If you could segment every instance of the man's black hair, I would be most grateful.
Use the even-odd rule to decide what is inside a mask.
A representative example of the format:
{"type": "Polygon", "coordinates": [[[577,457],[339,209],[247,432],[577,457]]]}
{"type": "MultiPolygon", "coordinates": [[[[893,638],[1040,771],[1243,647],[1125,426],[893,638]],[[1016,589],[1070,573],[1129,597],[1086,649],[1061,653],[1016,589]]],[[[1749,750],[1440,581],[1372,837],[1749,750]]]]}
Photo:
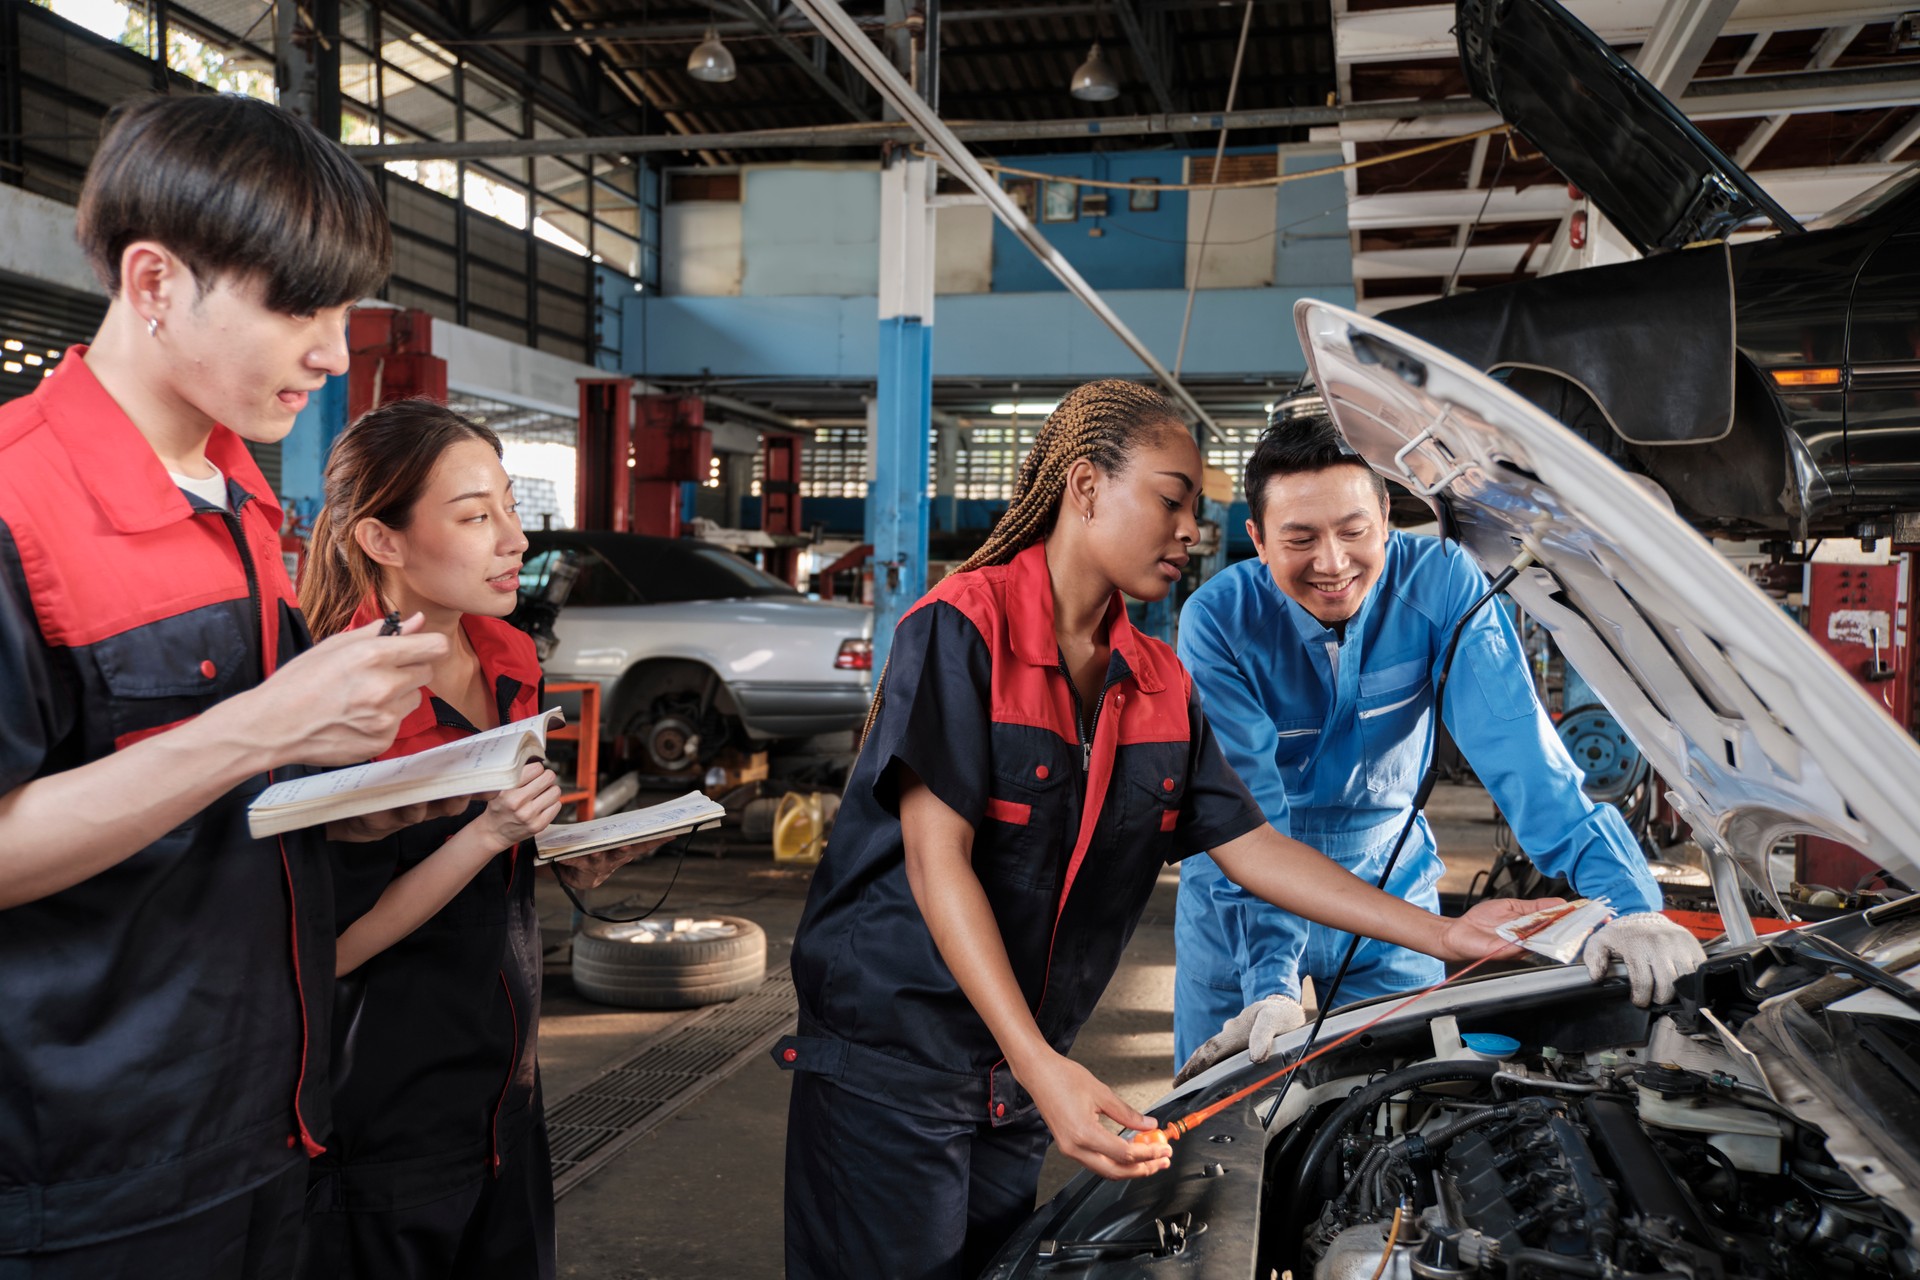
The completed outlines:
{"type": "Polygon", "coordinates": [[[203,288],[235,276],[259,279],[268,309],[300,317],[377,292],[389,274],[392,251],[390,223],[371,179],[341,148],[298,117],[266,102],[229,93],[138,98],[114,108],[82,189],[78,210],[78,239],[110,296],[119,293],[121,254],[135,240],[156,240],[181,258],[203,288]]]}
{"type": "Polygon", "coordinates": [[[1273,476],[1317,472],[1340,466],[1357,466],[1367,474],[1377,495],[1383,513],[1387,510],[1389,498],[1385,482],[1345,440],[1316,398],[1309,404],[1279,407],[1245,465],[1243,487],[1255,526],[1263,530],[1267,482],[1273,476]]]}

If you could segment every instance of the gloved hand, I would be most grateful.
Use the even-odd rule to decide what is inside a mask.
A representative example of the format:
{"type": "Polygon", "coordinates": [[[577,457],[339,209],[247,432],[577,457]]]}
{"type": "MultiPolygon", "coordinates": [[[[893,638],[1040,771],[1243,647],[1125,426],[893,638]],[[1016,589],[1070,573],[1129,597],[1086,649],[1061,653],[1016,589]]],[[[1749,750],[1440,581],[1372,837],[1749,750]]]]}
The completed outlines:
{"type": "Polygon", "coordinates": [[[1305,1015],[1300,1004],[1292,997],[1276,994],[1257,1001],[1226,1022],[1221,1031],[1198,1047],[1176,1074],[1174,1084],[1182,1084],[1243,1049],[1247,1051],[1252,1062],[1263,1062],[1270,1056],[1274,1039],[1304,1025],[1305,1015]]]}
{"type": "Polygon", "coordinates": [[[1673,1000],[1676,978],[1694,971],[1706,960],[1703,949],[1690,932],[1657,912],[1644,912],[1618,917],[1589,937],[1582,953],[1593,982],[1604,978],[1613,959],[1621,960],[1627,969],[1633,1004],[1645,1008],[1651,1000],[1663,1003],[1673,1000]]]}

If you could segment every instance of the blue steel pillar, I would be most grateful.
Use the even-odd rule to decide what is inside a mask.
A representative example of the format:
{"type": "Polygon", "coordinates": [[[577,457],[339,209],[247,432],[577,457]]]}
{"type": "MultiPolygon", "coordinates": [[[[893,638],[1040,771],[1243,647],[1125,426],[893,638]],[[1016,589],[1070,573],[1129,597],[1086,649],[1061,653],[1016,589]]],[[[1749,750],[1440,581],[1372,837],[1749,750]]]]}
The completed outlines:
{"type": "Polygon", "coordinates": [[[869,444],[872,466],[866,508],[866,535],[873,548],[875,612],[873,644],[876,678],[885,663],[896,624],[926,590],[930,504],[927,493],[930,465],[933,292],[933,163],[899,157],[881,173],[878,369],[877,390],[869,444]]]}
{"type": "Polygon", "coordinates": [[[348,396],[348,376],[329,376],[324,385],[310,396],[308,404],[297,414],[293,428],[282,442],[280,495],[285,509],[298,512],[304,521],[310,521],[317,513],[323,497],[323,474],[333,443],[347,426],[348,396]]]}

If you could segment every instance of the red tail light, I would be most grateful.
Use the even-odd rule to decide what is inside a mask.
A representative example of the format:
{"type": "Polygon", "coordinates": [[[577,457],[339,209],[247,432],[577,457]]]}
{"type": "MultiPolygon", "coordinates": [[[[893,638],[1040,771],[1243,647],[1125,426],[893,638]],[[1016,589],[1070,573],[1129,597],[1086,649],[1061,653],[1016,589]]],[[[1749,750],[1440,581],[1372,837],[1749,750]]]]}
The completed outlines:
{"type": "Polygon", "coordinates": [[[849,639],[842,642],[835,659],[834,665],[836,669],[844,670],[871,671],[873,664],[872,641],[865,639],[849,639]]]}

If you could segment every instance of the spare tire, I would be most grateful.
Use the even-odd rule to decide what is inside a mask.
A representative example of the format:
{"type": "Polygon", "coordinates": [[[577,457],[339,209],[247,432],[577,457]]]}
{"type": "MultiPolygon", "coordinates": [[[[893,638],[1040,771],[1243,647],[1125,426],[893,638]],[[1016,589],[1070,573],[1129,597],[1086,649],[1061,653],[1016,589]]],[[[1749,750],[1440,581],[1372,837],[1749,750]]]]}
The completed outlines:
{"type": "Polygon", "coordinates": [[[573,939],[572,975],[576,991],[587,1000],[620,1007],[654,1009],[692,1008],[734,999],[758,987],[766,972],[766,936],[758,925],[743,918],[716,915],[619,923],[588,920],[573,939]]]}

